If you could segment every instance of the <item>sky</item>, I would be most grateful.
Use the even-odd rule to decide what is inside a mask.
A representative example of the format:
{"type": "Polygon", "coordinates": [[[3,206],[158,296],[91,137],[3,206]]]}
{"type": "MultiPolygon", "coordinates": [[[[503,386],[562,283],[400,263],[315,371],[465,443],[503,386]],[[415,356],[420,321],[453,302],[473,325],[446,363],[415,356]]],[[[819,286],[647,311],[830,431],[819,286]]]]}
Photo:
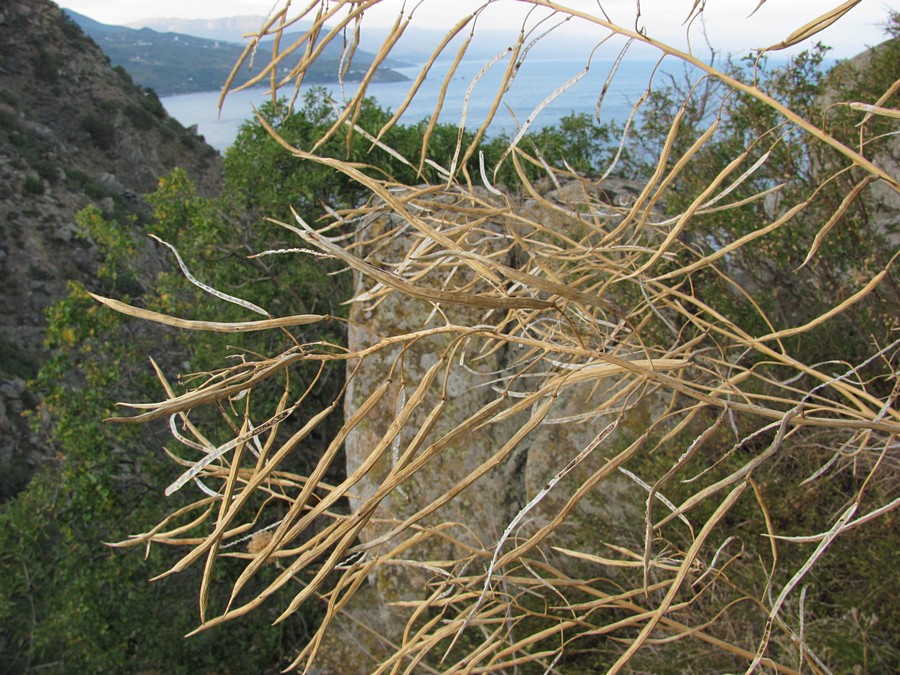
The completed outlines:
{"type": "MultiPolygon", "coordinates": [[[[794,30],[828,10],[843,4],[843,0],[765,0],[755,13],[759,0],[703,0],[706,5],[705,15],[706,32],[712,45],[720,52],[742,53],[781,42],[794,30]]],[[[105,0],[57,0],[58,4],[104,23],[123,24],[142,19],[160,17],[197,18],[215,18],[240,15],[267,15],[273,8],[282,6],[282,1],[213,0],[105,0]]],[[[626,26],[633,27],[636,6],[640,5],[642,22],[649,36],[681,48],[685,47],[683,23],[695,0],[581,0],[557,0],[560,4],[596,15],[600,4],[612,19],[626,26]]],[[[885,39],[882,26],[892,5],[882,0],[862,0],[842,20],[815,38],[835,48],[830,56],[849,57],[885,39]]],[[[416,7],[414,25],[431,28],[447,28],[467,12],[483,3],[475,0],[424,0],[419,3],[409,0],[384,0],[368,16],[376,24],[391,24],[401,6],[416,7]]],[[[508,0],[496,3],[484,17],[483,26],[518,28],[517,12],[524,11],[525,3],[508,0]]],[[[695,47],[703,42],[699,24],[695,24],[691,36],[695,47]]],[[[306,7],[310,0],[294,0],[293,9],[306,7]]],[[[567,29],[585,33],[587,26],[580,26],[567,29]]]]}

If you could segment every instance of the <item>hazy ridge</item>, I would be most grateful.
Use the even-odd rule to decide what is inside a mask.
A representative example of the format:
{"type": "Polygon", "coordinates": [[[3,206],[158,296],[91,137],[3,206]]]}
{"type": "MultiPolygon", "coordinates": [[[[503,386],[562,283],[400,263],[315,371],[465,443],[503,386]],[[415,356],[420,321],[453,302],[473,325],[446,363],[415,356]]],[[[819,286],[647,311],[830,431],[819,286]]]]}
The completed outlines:
{"type": "MultiPolygon", "coordinates": [[[[243,28],[230,31],[233,41],[200,37],[170,30],[155,30],[148,27],[136,28],[103,24],[88,17],[65,9],[66,15],[100,46],[112,65],[124,67],[138,84],[152,88],[162,96],[217,90],[223,86],[244,50],[244,44],[239,44],[243,28]]],[[[341,48],[328,46],[319,60],[307,71],[306,80],[311,83],[337,82],[341,48]]],[[[353,64],[344,78],[351,82],[361,79],[374,59],[374,54],[362,50],[357,52],[353,64]]],[[[396,81],[405,78],[388,66],[378,70],[376,81],[396,81]]],[[[259,72],[243,69],[236,77],[235,84],[243,84],[259,72]]],[[[269,58],[261,53],[262,62],[269,58]]],[[[170,24],[159,24],[164,29],[170,24]]]]}

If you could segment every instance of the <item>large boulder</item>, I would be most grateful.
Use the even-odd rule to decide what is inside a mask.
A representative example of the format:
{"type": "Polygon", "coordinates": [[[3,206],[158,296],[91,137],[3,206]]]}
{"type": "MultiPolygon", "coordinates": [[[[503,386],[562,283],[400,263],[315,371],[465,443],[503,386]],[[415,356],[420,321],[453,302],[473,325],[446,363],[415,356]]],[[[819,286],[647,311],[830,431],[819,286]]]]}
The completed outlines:
{"type": "MultiPolygon", "coordinates": [[[[498,461],[497,455],[529,421],[533,411],[529,408],[463,433],[382,501],[360,539],[368,543],[430,504],[452,497],[419,524],[446,528],[447,538],[428,538],[406,553],[412,564],[380,565],[369,576],[369,586],[356,596],[325,647],[318,653],[321,672],[366,672],[385,653],[382,637],[399,638],[408,613],[401,605],[425,598],[436,568],[427,562],[464,559],[466,549],[491,553],[519,512],[537,495],[546,493],[516,525],[511,540],[533,533],[557,517],[578,488],[607,463],[607,451],[593,452],[547,492],[546,485],[606,427],[611,427],[602,447],[622,448],[648,428],[648,419],[661,414],[665,404],[653,395],[631,410],[624,399],[614,413],[598,416],[583,415],[617,394],[617,382],[583,382],[561,390],[544,420],[498,461]],[[497,464],[462,491],[458,488],[467,476],[489,463],[497,464]]],[[[512,406],[530,387],[529,378],[560,367],[552,359],[536,357],[519,345],[498,344],[474,332],[465,339],[439,328],[448,325],[476,327],[497,321],[496,311],[470,305],[431,302],[386,290],[382,284],[357,273],[348,344],[351,353],[365,352],[386,337],[425,332],[420,339],[379,350],[349,364],[345,410],[348,420],[388,376],[388,392],[349,436],[345,445],[348,476],[364,465],[418,386],[438,363],[439,374],[389,452],[385,452],[354,488],[351,509],[357,509],[374,494],[438,404],[444,406],[427,439],[441,438],[506,391],[512,406]]],[[[566,235],[577,222],[570,214],[591,209],[614,228],[640,191],[640,185],[614,179],[600,185],[575,179],[562,183],[542,183],[539,195],[517,200],[482,189],[455,199],[446,195],[416,210],[419,216],[444,225],[443,232],[472,225],[470,207],[481,211],[477,229],[456,238],[466,247],[510,267],[528,266],[515,239],[526,234],[521,222],[542,222],[550,231],[566,235]]],[[[541,547],[558,567],[576,575],[584,571],[582,562],[554,553],[552,545],[600,555],[606,541],[640,542],[645,491],[620,472],[581,499],[541,547]]],[[[418,254],[426,255],[426,239],[394,210],[377,210],[363,221],[354,253],[381,268],[405,275],[418,254]]],[[[487,284],[467,267],[446,259],[415,279],[420,287],[463,288],[476,295],[487,284]]],[[[610,323],[609,338],[626,327],[610,323]]],[[[411,536],[405,531],[389,543],[411,536]]]]}

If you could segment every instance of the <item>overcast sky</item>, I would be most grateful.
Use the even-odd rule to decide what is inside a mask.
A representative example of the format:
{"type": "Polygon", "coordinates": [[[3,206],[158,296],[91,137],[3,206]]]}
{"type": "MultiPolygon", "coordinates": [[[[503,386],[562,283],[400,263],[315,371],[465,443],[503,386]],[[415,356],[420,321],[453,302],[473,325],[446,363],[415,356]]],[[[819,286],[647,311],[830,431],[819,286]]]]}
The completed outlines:
{"type": "MultiPolygon", "coordinates": [[[[843,4],[841,0],[766,0],[757,12],[749,16],[760,0],[706,0],[706,25],[710,41],[718,50],[740,53],[779,42],[794,30],[828,10],[843,4]]],[[[152,17],[213,18],[240,15],[266,15],[275,6],[281,6],[282,2],[264,2],[241,0],[139,0],[59,0],[58,4],[104,23],[121,24],[152,17]]],[[[834,48],[833,56],[844,57],[853,55],[885,38],[882,26],[893,3],[882,0],[862,0],[845,18],[816,38],[834,48]]],[[[682,24],[695,0],[641,0],[642,23],[650,37],[682,46],[684,31],[682,24]]],[[[415,24],[424,27],[449,27],[468,9],[482,4],[471,0],[426,0],[416,9],[415,24]]],[[[635,0],[559,0],[560,4],[595,14],[600,3],[612,19],[626,26],[634,26],[635,0]]],[[[483,26],[519,28],[514,14],[524,7],[524,3],[509,1],[496,3],[495,11],[485,14],[483,26]]],[[[370,17],[379,24],[391,23],[403,0],[385,0],[370,17]]],[[[294,3],[295,9],[308,4],[304,1],[294,3]]],[[[700,33],[693,33],[695,45],[700,39],[700,33]]],[[[409,0],[405,5],[412,8],[417,3],[409,0]]]]}

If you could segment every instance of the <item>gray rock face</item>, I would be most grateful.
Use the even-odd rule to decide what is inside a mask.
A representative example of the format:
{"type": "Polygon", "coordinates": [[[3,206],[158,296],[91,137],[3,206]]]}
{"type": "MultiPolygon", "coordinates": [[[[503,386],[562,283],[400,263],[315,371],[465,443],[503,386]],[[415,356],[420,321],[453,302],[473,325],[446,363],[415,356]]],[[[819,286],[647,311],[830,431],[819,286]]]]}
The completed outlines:
{"type": "MultiPolygon", "coordinates": [[[[415,432],[440,405],[441,411],[421,448],[451,432],[506,391],[511,405],[530,387],[529,378],[559,366],[539,357],[527,369],[521,366],[534,356],[521,346],[487,341],[476,332],[461,340],[457,332],[440,332],[441,325],[480,326],[497,320],[484,308],[446,303],[439,306],[398,293],[380,296],[381,286],[357,274],[357,299],[350,312],[349,351],[362,352],[386,337],[436,329],[415,342],[376,352],[348,365],[349,385],[345,401],[347,419],[353,415],[390,372],[388,390],[372,413],[349,435],[346,446],[348,476],[361,467],[432,369],[437,368],[435,381],[393,445],[354,489],[353,509],[374,493],[393,466],[414,443],[415,432]]],[[[447,502],[421,523],[447,527],[447,540],[430,539],[414,548],[408,557],[420,561],[455,560],[464,555],[463,548],[490,552],[519,512],[616,417],[586,418],[582,413],[616,394],[614,386],[585,381],[560,391],[545,419],[508,454],[502,449],[530,422],[532,408],[462,433],[381,503],[372,524],[360,536],[370,542],[431,503],[447,502]],[[482,466],[492,468],[459,493],[457,487],[482,466]]],[[[583,497],[545,543],[544,551],[555,545],[599,554],[604,538],[618,539],[623,531],[640,533],[645,493],[622,475],[605,480],[602,489],[583,497]]],[[[426,582],[433,572],[408,566],[383,565],[369,576],[370,586],[352,602],[350,614],[384,635],[398,634],[403,625],[403,612],[395,610],[391,603],[424,599],[426,582]]],[[[560,186],[544,185],[543,201],[526,199],[513,210],[564,234],[572,225],[566,211],[591,208],[616,222],[615,205],[629,204],[639,186],[618,180],[587,192],[584,183],[573,181],[560,186]]],[[[382,268],[404,273],[415,252],[417,234],[396,214],[374,214],[357,235],[365,244],[354,252],[382,268]]],[[[578,487],[606,463],[604,452],[593,453],[548,492],[514,530],[513,538],[530,535],[557,517],[578,487]]],[[[379,654],[380,644],[352,622],[343,621],[332,635],[342,643],[322,650],[322,672],[368,671],[365,652],[379,654]],[[348,643],[361,645],[358,651],[348,654],[348,643]],[[339,653],[340,663],[328,657],[339,653]]],[[[515,218],[486,216],[477,233],[471,233],[465,242],[508,267],[518,266],[515,218]]],[[[603,443],[619,447],[640,434],[650,416],[661,414],[662,403],[651,397],[614,427],[603,443]]],[[[449,262],[418,278],[419,284],[439,288],[451,277],[454,288],[468,287],[475,274],[460,265],[451,271],[449,262]]],[[[458,204],[446,201],[431,208],[431,221],[458,222],[458,204]]],[[[483,190],[476,193],[486,214],[506,200],[483,190]]],[[[558,557],[553,563],[577,575],[578,563],[558,557]]],[[[477,294],[485,282],[480,281],[468,290],[477,294]]],[[[396,544],[410,533],[403,533],[390,543],[396,544]]]]}
{"type": "MultiPolygon", "coordinates": [[[[900,193],[883,183],[879,182],[872,185],[872,200],[873,204],[871,217],[873,222],[883,233],[893,247],[900,247],[900,223],[898,223],[897,215],[900,211],[900,193]]],[[[882,151],[873,159],[874,163],[891,175],[895,176],[900,175],[900,137],[893,136],[882,151]]]]}
{"type": "Polygon", "coordinates": [[[36,402],[27,389],[25,381],[17,377],[0,382],[0,466],[5,467],[0,476],[0,503],[12,496],[25,487],[30,476],[40,465],[52,459],[53,451],[47,440],[49,420],[38,412],[37,424],[33,427],[30,419],[25,417],[23,413],[34,408],[36,402]]]}

